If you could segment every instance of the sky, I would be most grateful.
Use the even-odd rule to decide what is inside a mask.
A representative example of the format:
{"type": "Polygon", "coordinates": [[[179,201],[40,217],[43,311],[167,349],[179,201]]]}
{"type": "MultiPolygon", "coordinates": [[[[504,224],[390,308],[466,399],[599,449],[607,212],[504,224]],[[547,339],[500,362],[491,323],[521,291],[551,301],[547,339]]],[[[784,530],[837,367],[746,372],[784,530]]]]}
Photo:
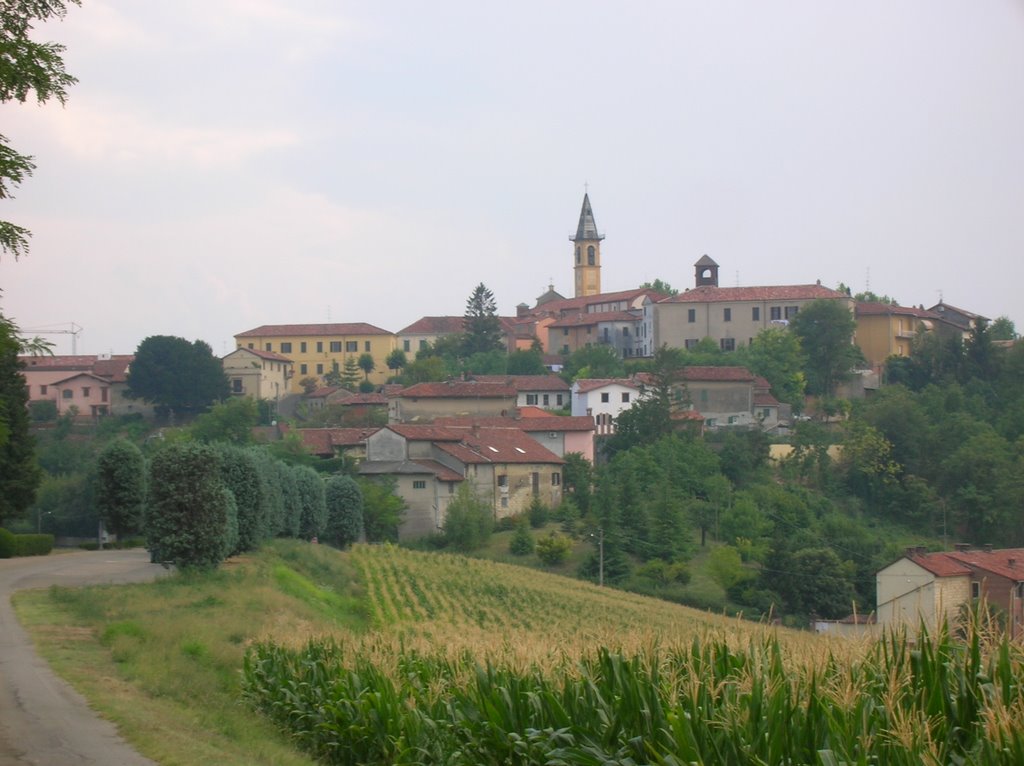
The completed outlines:
{"type": "MultiPolygon", "coordinates": [[[[78,78],[66,105],[0,104],[0,130],[17,150],[34,156],[38,169],[0,208],[0,216],[34,231],[29,256],[0,255],[0,309],[27,330],[79,328],[77,353],[130,353],[150,334],[204,339],[219,356],[234,348],[233,335],[264,324],[367,322],[394,333],[424,315],[462,315],[470,291],[482,281],[493,291],[503,316],[534,302],[549,286],[572,296],[572,236],[586,189],[602,234],[602,290],[625,290],[658,278],[679,289],[693,286],[694,263],[706,253],[719,264],[722,286],[821,283],[890,295],[904,305],[947,303],[993,318],[1005,315],[1024,326],[1024,0],[869,0],[865,2],[695,0],[552,2],[262,0],[85,0],[62,21],[39,26],[34,36],[63,43],[67,69],[78,78]]],[[[53,334],[56,353],[71,353],[71,335],[53,334]]]]}

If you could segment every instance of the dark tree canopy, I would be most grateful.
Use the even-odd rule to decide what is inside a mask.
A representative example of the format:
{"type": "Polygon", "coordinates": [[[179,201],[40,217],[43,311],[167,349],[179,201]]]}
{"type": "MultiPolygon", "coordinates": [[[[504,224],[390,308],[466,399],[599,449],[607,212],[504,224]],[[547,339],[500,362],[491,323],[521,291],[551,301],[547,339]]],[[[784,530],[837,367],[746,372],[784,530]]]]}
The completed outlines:
{"type": "Polygon", "coordinates": [[[200,412],[229,395],[229,385],[220,360],[214,356],[211,347],[201,340],[190,342],[183,338],[172,336],[149,336],[139,345],[130,369],[127,384],[130,395],[179,414],[200,412]]]}
{"type": "MultiPolygon", "coordinates": [[[[64,46],[50,42],[37,42],[30,37],[34,23],[63,18],[70,3],[78,5],[78,0],[5,0],[0,6],[0,103],[15,101],[23,104],[33,96],[39,105],[54,98],[63,104],[66,99],[66,91],[77,80],[66,72],[62,57],[64,46]]],[[[11,197],[11,190],[32,174],[35,167],[32,157],[20,154],[11,148],[6,137],[0,134],[0,199],[11,197]]],[[[10,252],[16,258],[27,253],[30,233],[27,229],[5,221],[0,221],[0,252],[10,252]]]]}
{"type": "Polygon", "coordinates": [[[813,395],[832,396],[839,384],[849,379],[852,370],[862,356],[860,351],[852,342],[857,322],[844,301],[822,299],[807,303],[791,321],[790,328],[799,338],[806,360],[807,392],[813,395]]]}
{"type": "Polygon", "coordinates": [[[100,517],[121,541],[125,533],[141,529],[146,493],[146,464],[141,451],[134,443],[125,439],[118,439],[109,443],[98,456],[96,466],[95,504],[100,517]]]}
{"type": "Polygon", "coordinates": [[[503,349],[502,332],[495,299],[492,291],[481,282],[473,291],[467,300],[464,318],[464,334],[462,342],[462,352],[465,356],[503,349]]]}
{"type": "Polygon", "coordinates": [[[0,314],[0,525],[11,519],[21,517],[33,501],[42,476],[35,454],[35,441],[29,430],[28,394],[18,357],[19,343],[14,326],[0,314]]]}

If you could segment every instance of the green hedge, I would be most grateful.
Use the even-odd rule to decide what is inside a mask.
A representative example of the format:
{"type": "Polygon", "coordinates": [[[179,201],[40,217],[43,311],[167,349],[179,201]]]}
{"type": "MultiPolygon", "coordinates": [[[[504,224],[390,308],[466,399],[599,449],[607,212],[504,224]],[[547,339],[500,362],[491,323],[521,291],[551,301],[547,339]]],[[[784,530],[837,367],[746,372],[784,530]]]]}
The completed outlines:
{"type": "Polygon", "coordinates": [[[32,534],[16,535],[5,529],[0,528],[0,558],[6,558],[26,556],[47,555],[52,551],[54,544],[54,536],[50,534],[32,534]]]}

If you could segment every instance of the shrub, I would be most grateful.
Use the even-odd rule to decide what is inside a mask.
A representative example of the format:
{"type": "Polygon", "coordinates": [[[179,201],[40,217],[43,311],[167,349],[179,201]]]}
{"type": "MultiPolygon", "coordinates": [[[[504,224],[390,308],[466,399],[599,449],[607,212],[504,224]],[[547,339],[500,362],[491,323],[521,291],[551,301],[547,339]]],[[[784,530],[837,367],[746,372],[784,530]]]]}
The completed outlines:
{"type": "Polygon", "coordinates": [[[15,555],[16,544],[15,541],[15,535],[6,529],[0,528],[0,559],[10,558],[15,555]]]}
{"type": "Polygon", "coordinates": [[[550,510],[541,500],[538,496],[534,496],[528,510],[528,515],[530,526],[535,529],[541,528],[548,522],[550,515],[550,510]]]}
{"type": "Polygon", "coordinates": [[[55,400],[37,400],[29,402],[29,413],[31,421],[36,423],[45,422],[51,422],[57,419],[57,405],[55,400]]]}
{"type": "Polygon", "coordinates": [[[14,556],[41,556],[48,555],[52,550],[54,546],[54,536],[49,534],[25,534],[14,536],[14,556]]]}
{"type": "Polygon", "coordinates": [[[487,502],[475,494],[468,482],[463,482],[448,506],[442,528],[448,544],[460,551],[466,552],[474,550],[485,544],[491,535],[494,524],[493,511],[487,502]]]}
{"type": "Polygon", "coordinates": [[[145,534],[155,559],[174,563],[178,568],[216,568],[230,551],[229,542],[231,501],[229,493],[222,481],[217,453],[208,446],[192,443],[171,444],[154,456],[150,468],[149,492],[145,518],[145,534]]]}
{"type": "Polygon", "coordinates": [[[145,477],[146,468],[144,455],[135,444],[125,439],[117,439],[107,444],[98,457],[96,465],[95,502],[96,508],[105,525],[120,539],[129,532],[136,531],[141,527],[146,492],[145,477]]]}
{"type": "Polygon", "coordinates": [[[303,466],[297,466],[293,468],[296,479],[296,486],[300,503],[300,519],[299,538],[309,540],[320,537],[327,528],[327,510],[324,483],[319,474],[311,468],[303,466]]]}
{"type": "Polygon", "coordinates": [[[327,508],[327,525],[325,541],[342,548],[358,541],[364,534],[363,505],[363,495],[356,481],[347,475],[335,475],[328,480],[325,491],[325,497],[327,508]]]}
{"type": "Polygon", "coordinates": [[[536,541],[535,550],[541,562],[548,566],[555,566],[564,563],[572,547],[572,540],[564,535],[552,532],[547,536],[536,541]]]}
{"type": "Polygon", "coordinates": [[[255,450],[220,444],[219,449],[221,460],[221,477],[227,487],[232,493],[236,505],[238,532],[238,542],[232,553],[257,549],[262,542],[270,537],[270,499],[261,480],[260,466],[255,450]]]}
{"type": "Polygon", "coordinates": [[[511,554],[518,556],[523,556],[528,555],[534,551],[535,543],[528,524],[524,523],[520,523],[516,525],[515,533],[511,539],[509,545],[509,550],[511,554]]]}

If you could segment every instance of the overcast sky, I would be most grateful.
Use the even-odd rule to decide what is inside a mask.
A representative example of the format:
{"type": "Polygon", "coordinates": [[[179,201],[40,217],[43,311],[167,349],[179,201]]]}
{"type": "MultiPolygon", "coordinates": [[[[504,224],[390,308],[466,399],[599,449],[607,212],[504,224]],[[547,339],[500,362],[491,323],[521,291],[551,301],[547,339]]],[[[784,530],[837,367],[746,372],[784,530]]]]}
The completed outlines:
{"type": "MultiPolygon", "coordinates": [[[[1009,315],[1021,330],[1024,275],[1024,0],[789,1],[541,2],[341,2],[329,0],[86,0],[62,22],[43,26],[36,35],[65,43],[67,69],[79,78],[66,106],[0,105],[0,129],[18,150],[34,155],[39,168],[0,213],[35,232],[29,257],[0,259],[0,308],[26,328],[80,324],[79,353],[132,353],[142,338],[159,333],[205,339],[219,356],[234,348],[233,334],[267,323],[368,322],[395,332],[424,315],[461,314],[471,289],[481,281],[494,291],[502,315],[536,299],[550,282],[565,296],[572,295],[572,235],[587,186],[603,241],[602,289],[619,291],[659,277],[679,288],[693,286],[693,263],[705,252],[719,263],[725,286],[840,282],[890,295],[906,305],[948,303],[989,316],[1009,315]]],[[[71,353],[70,336],[54,335],[58,353],[71,353]]]]}

